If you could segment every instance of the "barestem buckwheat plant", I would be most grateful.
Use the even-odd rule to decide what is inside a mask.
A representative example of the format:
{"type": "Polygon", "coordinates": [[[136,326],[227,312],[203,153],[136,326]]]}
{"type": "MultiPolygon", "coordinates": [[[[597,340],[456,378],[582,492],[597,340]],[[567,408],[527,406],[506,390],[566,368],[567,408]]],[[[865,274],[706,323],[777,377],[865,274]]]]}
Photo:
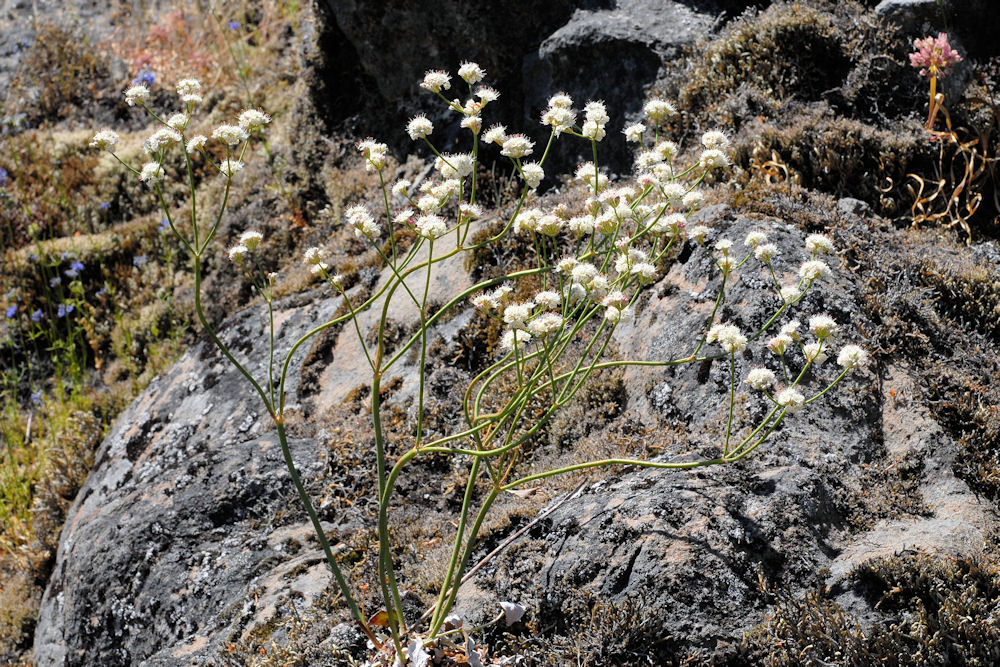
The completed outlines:
{"type": "MultiPolygon", "coordinates": [[[[138,168],[124,165],[152,189],[172,230],[192,255],[198,318],[212,340],[252,386],[273,420],[285,463],[351,614],[381,654],[379,659],[426,664],[427,649],[458,649],[452,638],[460,631],[469,650],[471,632],[450,614],[487,515],[500,494],[562,474],[592,468],[622,465],[673,470],[737,462],[758,448],[789,414],[819,400],[852,369],[866,364],[867,353],[855,344],[841,347],[836,361],[843,368],[830,383],[809,391],[810,370],[831,355],[838,326],[828,315],[813,314],[805,328],[795,319],[778,324],[831,269],[821,258],[834,250],[829,237],[810,235],[796,282],[782,285],[772,264],[779,251],[760,231],[748,234],[741,249],[725,238],[707,246],[708,227],[687,225],[688,216],[704,203],[699,187],[710,171],[727,167],[727,136],[718,130],[703,134],[701,158],[681,165],[677,145],[660,135],[675,109],[664,99],[645,104],[645,121],[624,127],[627,140],[638,145],[635,178],[614,185],[599,167],[597,147],[608,131],[609,117],[602,101],[590,101],[579,112],[564,92],[553,96],[540,121],[551,129],[541,151],[530,138],[497,124],[484,131],[483,115],[500,94],[480,84],[486,73],[472,62],[458,69],[469,98],[447,98],[453,77],[442,71],[428,72],[421,85],[458,117],[469,152],[442,153],[433,143],[434,125],[426,116],[416,116],[407,124],[406,133],[435,156],[436,175],[419,186],[390,177],[385,145],[370,138],[357,143],[368,170],[379,179],[382,195],[375,210],[362,203],[346,209],[346,224],[382,258],[387,279],[370,297],[356,303],[322,248],[308,248],[303,260],[342,297],[349,313],[318,325],[294,344],[281,364],[274,357],[273,293],[277,275],[262,268],[256,254],[263,237],[257,230],[245,231],[227,252],[265,302],[271,333],[267,377],[256,377],[230,352],[206,319],[201,306],[202,257],[214,238],[250,142],[271,120],[262,111],[244,110],[236,124],[216,127],[210,138],[186,133],[200,98],[198,82],[184,79],[178,86],[183,111],[164,120],[148,107],[148,92],[139,84],[124,93],[129,104],[141,107],[163,125],[145,142],[152,161],[138,168]],[[371,371],[370,399],[377,485],[378,585],[385,609],[367,620],[329,544],[290,454],[285,425],[285,384],[293,356],[313,336],[327,328],[352,321],[371,371]],[[653,367],[716,361],[728,365],[728,416],[716,458],[681,462],[623,459],[592,460],[528,475],[519,471],[522,450],[558,410],[569,404],[596,371],[630,365],[653,367]],[[451,551],[435,602],[421,618],[405,618],[393,561],[391,508],[396,484],[416,458],[428,455],[462,457],[469,461],[465,492],[451,551]],[[628,318],[643,287],[657,280],[672,249],[688,241],[708,252],[722,280],[702,334],[674,358],[657,360],[614,360],[606,357],[617,324],[628,318]],[[464,424],[447,435],[430,436],[425,420],[425,364],[430,328],[451,312],[472,307],[502,323],[504,330],[496,358],[471,381],[461,397],[464,424]],[[516,234],[529,240],[534,253],[530,265],[448,296],[444,307],[428,308],[432,270],[449,258],[504,242],[516,234]],[[409,352],[420,350],[412,445],[392,461],[383,423],[381,381],[409,352]],[[759,331],[745,332],[732,323],[716,321],[734,273],[747,265],[767,275],[780,304],[759,331]],[[546,179],[545,162],[562,136],[589,143],[594,159],[575,170],[582,206],[564,202],[545,209],[532,206],[535,189],[546,179]],[[477,170],[482,150],[507,159],[523,185],[512,214],[488,226],[487,214],[477,202],[477,170]],[[767,342],[774,368],[753,368],[744,382],[767,399],[770,409],[752,428],[736,428],[736,356],[776,328],[767,342]],[[225,180],[225,192],[206,222],[195,198],[194,160],[203,160],[225,180]],[[387,317],[394,298],[412,302],[419,314],[419,329],[393,352],[387,344],[387,317]],[[184,167],[190,198],[186,223],[174,220],[160,184],[175,161],[184,167]],[[380,313],[375,344],[366,343],[357,316],[368,310],[380,313]]],[[[118,139],[114,131],[102,130],[94,136],[92,146],[111,151],[118,139]]],[[[524,610],[511,602],[493,621],[515,621],[524,610]]]]}

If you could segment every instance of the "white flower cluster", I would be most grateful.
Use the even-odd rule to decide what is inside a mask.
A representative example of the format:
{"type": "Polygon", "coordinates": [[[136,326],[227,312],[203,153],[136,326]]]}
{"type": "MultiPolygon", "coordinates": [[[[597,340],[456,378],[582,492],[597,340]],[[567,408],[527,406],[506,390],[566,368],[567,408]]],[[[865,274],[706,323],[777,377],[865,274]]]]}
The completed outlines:
{"type": "Polygon", "coordinates": [[[547,108],[543,113],[541,117],[542,124],[550,126],[552,130],[557,136],[562,133],[573,129],[577,116],[572,107],[573,102],[569,95],[565,93],[558,93],[549,99],[547,108]]]}
{"type": "Polygon", "coordinates": [[[345,218],[348,223],[354,230],[356,237],[362,236],[373,239],[379,236],[381,232],[380,227],[367,208],[367,207],[361,204],[350,206],[345,212],[345,218]]]}
{"type": "Polygon", "coordinates": [[[729,354],[734,354],[744,351],[747,346],[747,340],[746,336],[742,334],[738,327],[732,324],[724,324],[720,323],[711,327],[707,333],[705,340],[709,343],[717,343],[729,354]]]}
{"type": "Polygon", "coordinates": [[[358,142],[357,148],[366,160],[366,170],[370,172],[383,170],[387,163],[387,156],[388,148],[386,144],[374,141],[376,140],[369,138],[358,142]]]}
{"type": "Polygon", "coordinates": [[[610,119],[607,112],[605,105],[602,101],[591,101],[584,107],[585,121],[582,128],[582,135],[597,142],[602,140],[606,135],[605,126],[610,119]]]}

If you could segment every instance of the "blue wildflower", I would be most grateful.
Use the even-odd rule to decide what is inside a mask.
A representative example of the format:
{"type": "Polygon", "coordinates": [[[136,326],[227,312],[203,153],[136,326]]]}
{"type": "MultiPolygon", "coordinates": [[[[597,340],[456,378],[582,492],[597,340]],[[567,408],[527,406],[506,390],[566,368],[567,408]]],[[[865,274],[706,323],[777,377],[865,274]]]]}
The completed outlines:
{"type": "Polygon", "coordinates": [[[101,297],[105,296],[108,292],[107,286],[102,286],[98,292],[96,292],[95,296],[100,297],[101,297]]]}
{"type": "Polygon", "coordinates": [[[29,262],[33,263],[37,262],[39,258],[37,254],[33,253],[29,253],[28,258],[29,262]]]}
{"type": "Polygon", "coordinates": [[[232,30],[236,31],[235,30],[239,29],[240,25],[240,23],[234,20],[232,20],[228,22],[228,27],[232,30]]]}
{"type": "Polygon", "coordinates": [[[99,209],[103,211],[108,209],[110,205],[110,201],[104,201],[99,205],[99,209]]]}
{"type": "Polygon", "coordinates": [[[37,406],[37,405],[41,405],[42,401],[42,396],[41,392],[36,392],[31,395],[30,399],[33,404],[37,406]]]}
{"type": "Polygon", "coordinates": [[[62,282],[60,277],[58,276],[51,278],[49,282],[51,288],[53,288],[59,286],[62,282]]]}
{"type": "Polygon", "coordinates": [[[6,316],[8,319],[13,318],[16,314],[19,307],[15,304],[10,306],[6,310],[6,316]]]}
{"type": "Polygon", "coordinates": [[[165,218],[164,218],[158,227],[159,231],[167,231],[170,227],[169,220],[165,218]]]}
{"type": "Polygon", "coordinates": [[[145,66],[142,71],[140,71],[138,75],[132,82],[134,84],[143,84],[150,88],[155,83],[156,77],[154,73],[150,70],[148,66],[145,66]]]}
{"type": "Polygon", "coordinates": [[[137,268],[141,268],[147,261],[147,257],[144,255],[140,255],[133,258],[133,265],[137,268]]]}
{"type": "Polygon", "coordinates": [[[67,316],[73,312],[76,308],[71,304],[59,304],[57,312],[57,317],[62,318],[67,316]]]}
{"type": "Polygon", "coordinates": [[[32,321],[38,323],[44,318],[44,314],[41,309],[36,309],[31,315],[32,321]]]}
{"type": "Polygon", "coordinates": [[[4,168],[0,167],[0,187],[5,187],[9,180],[9,174],[4,168]]]}
{"type": "Polygon", "coordinates": [[[84,269],[84,264],[78,260],[76,260],[71,264],[70,269],[79,272],[84,269]]]}

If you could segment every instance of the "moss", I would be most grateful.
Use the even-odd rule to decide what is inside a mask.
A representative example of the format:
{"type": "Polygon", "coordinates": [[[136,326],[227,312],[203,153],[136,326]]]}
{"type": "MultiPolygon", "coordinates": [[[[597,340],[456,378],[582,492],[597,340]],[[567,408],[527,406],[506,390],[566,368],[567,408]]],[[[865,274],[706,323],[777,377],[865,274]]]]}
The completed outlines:
{"type": "Polygon", "coordinates": [[[837,604],[830,591],[819,588],[800,598],[781,593],[772,619],[746,636],[735,664],[801,665],[806,664],[872,665],[989,665],[1000,661],[1000,627],[993,618],[1000,599],[1000,563],[995,540],[978,556],[970,558],[942,558],[914,551],[868,561],[855,569],[848,577],[875,617],[870,623],[851,615],[837,604]]]}

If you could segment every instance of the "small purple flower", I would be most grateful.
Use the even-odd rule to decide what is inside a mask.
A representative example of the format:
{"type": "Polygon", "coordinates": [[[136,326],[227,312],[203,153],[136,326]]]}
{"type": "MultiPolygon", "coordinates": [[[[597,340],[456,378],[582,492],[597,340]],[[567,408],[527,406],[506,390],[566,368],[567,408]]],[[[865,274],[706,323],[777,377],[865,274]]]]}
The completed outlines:
{"type": "Polygon", "coordinates": [[[9,174],[4,168],[0,167],[0,187],[5,187],[9,180],[9,174]]]}
{"type": "Polygon", "coordinates": [[[71,304],[59,304],[57,312],[57,317],[62,318],[66,317],[74,311],[75,307],[71,304]]]}
{"type": "Polygon", "coordinates": [[[54,288],[62,284],[61,278],[58,276],[56,276],[49,280],[50,287],[54,288]]]}
{"type": "Polygon", "coordinates": [[[240,23],[234,20],[232,20],[228,22],[228,27],[232,30],[238,30],[240,26],[240,23]]]}
{"type": "Polygon", "coordinates": [[[16,314],[19,307],[15,304],[10,306],[6,310],[6,317],[9,319],[13,318],[16,314]]]}
{"type": "Polygon", "coordinates": [[[31,314],[31,318],[33,322],[38,323],[44,318],[44,314],[41,309],[37,309],[31,314]]]}
{"type": "Polygon", "coordinates": [[[71,263],[70,269],[80,273],[84,268],[84,264],[78,260],[71,263]]]}
{"type": "Polygon", "coordinates": [[[144,255],[140,255],[133,258],[133,264],[136,268],[140,268],[147,263],[147,257],[144,255]]]}
{"type": "Polygon", "coordinates": [[[155,83],[156,77],[154,73],[150,70],[148,66],[145,66],[135,79],[134,78],[132,84],[143,84],[150,88],[155,83]]]}
{"type": "Polygon", "coordinates": [[[100,297],[107,295],[108,291],[107,286],[102,286],[98,292],[96,292],[95,296],[100,297]]]}
{"type": "Polygon", "coordinates": [[[110,206],[110,202],[108,201],[104,201],[99,205],[99,209],[103,211],[108,209],[110,206]]]}
{"type": "Polygon", "coordinates": [[[167,231],[170,227],[169,220],[165,218],[164,218],[158,227],[159,231],[167,231]]]}
{"type": "Polygon", "coordinates": [[[29,253],[28,258],[29,262],[33,263],[37,262],[39,258],[37,254],[33,253],[29,253]]]}
{"type": "Polygon", "coordinates": [[[41,405],[42,401],[42,396],[41,392],[36,392],[31,395],[30,399],[33,405],[41,405]]]}

